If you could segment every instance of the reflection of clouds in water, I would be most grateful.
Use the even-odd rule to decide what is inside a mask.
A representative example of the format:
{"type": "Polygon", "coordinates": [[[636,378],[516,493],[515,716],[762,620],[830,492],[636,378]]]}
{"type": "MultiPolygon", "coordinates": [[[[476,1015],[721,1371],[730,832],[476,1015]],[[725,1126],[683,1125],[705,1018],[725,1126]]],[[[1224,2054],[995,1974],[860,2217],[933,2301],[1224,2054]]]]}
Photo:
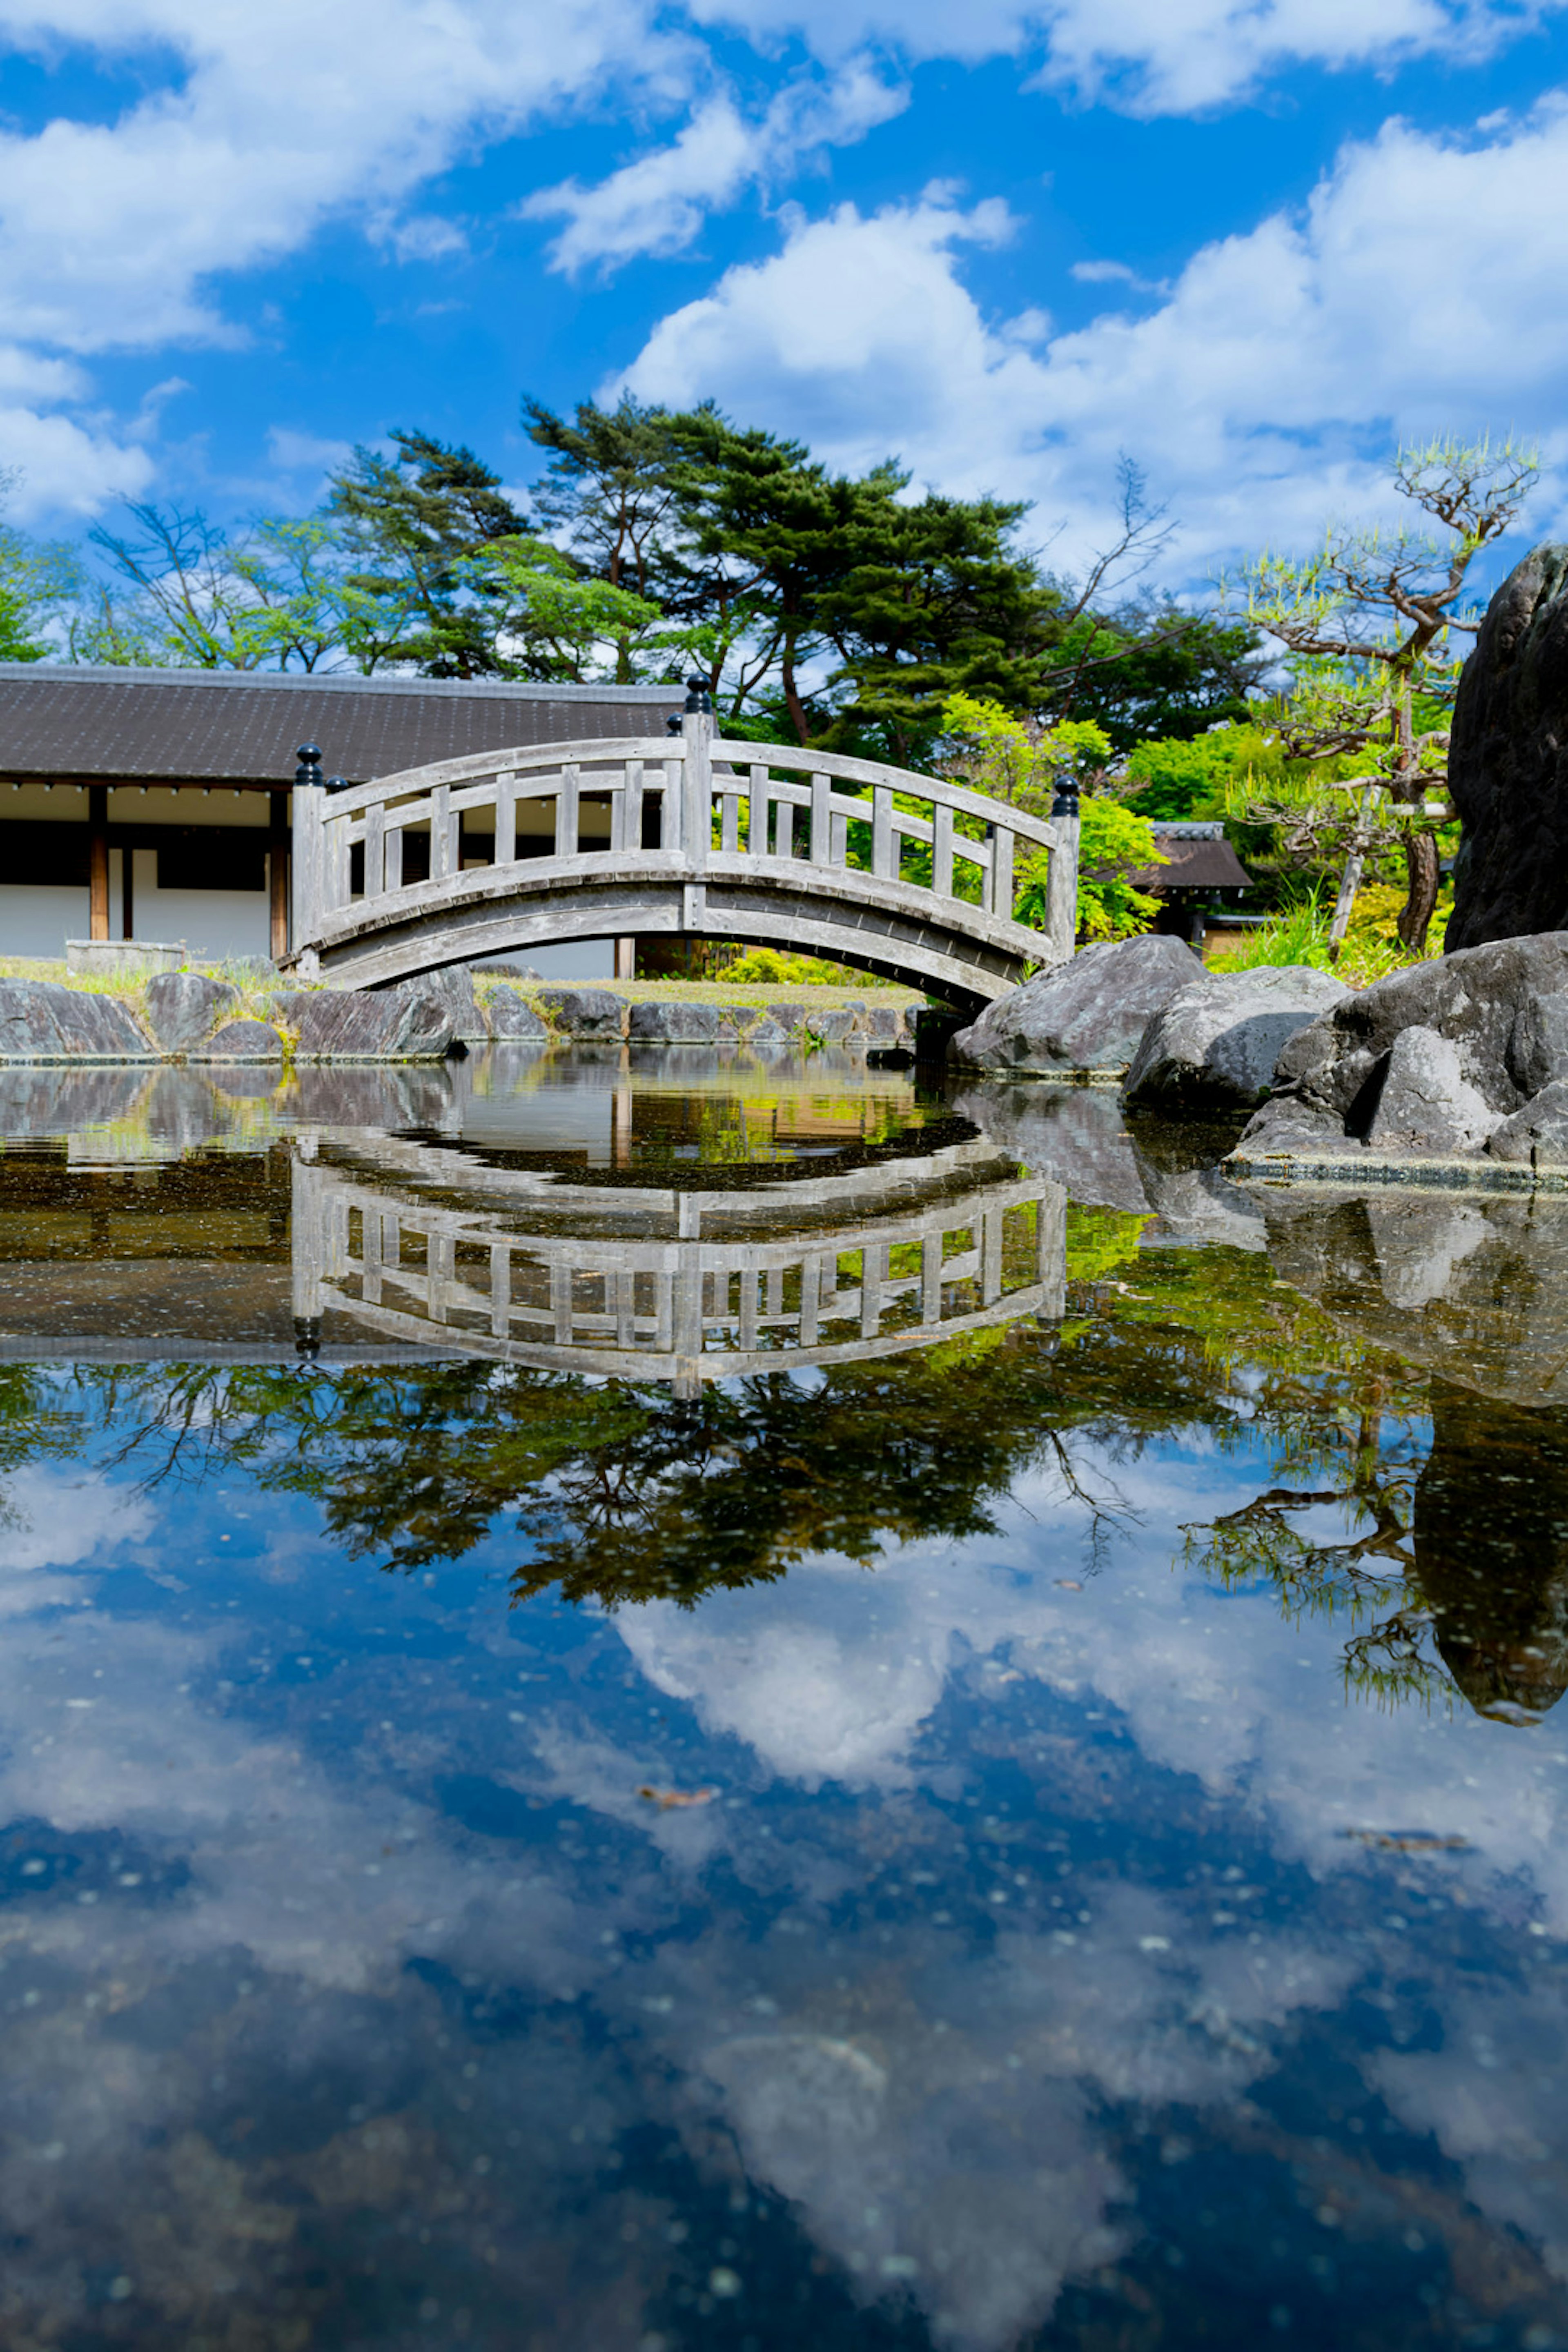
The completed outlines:
{"type": "Polygon", "coordinates": [[[0,1491],[0,1617],[10,1617],[86,1597],[80,1579],[44,1578],[41,1570],[79,1568],[113,1545],[144,1537],[153,1526],[154,1513],[148,1500],[96,1475],[68,1476],[45,1465],[27,1465],[6,1476],[0,1491]]]}
{"type": "Polygon", "coordinates": [[[1521,1986],[1507,1979],[1458,1989],[1444,2005],[1442,2054],[1387,2050],[1370,2069],[1394,2110],[1413,2132],[1431,2131],[1445,2155],[1461,2167],[1468,2193],[1484,2213],[1541,2245],[1546,2264],[1557,2278],[1568,2280],[1568,2117],[1563,2114],[1562,2086],[1568,2065],[1568,2009],[1561,1982],[1521,1986]]]}
{"type": "MultiPolygon", "coordinates": [[[[1170,1570],[1173,1523],[1213,1514],[1216,1486],[1247,1486],[1256,1465],[1147,1457],[1115,1474],[1146,1522],[1082,1591],[1055,1582],[1077,1570],[1082,1525],[1041,1480],[981,1543],[907,1548],[870,1572],[831,1559],[686,1612],[660,1603],[625,1610],[587,1639],[628,1649],[653,1685],[750,1754],[666,1744],[634,1694],[554,1678],[476,1717],[467,1660],[338,1666],[340,1636],[310,1634],[321,1683],[287,1699],[214,1690],[246,1614],[184,1623],[91,1612],[16,1623],[0,1655],[0,1706],[9,1734],[0,1805],[79,1834],[110,1829],[192,1873],[176,1899],[29,1904],[0,1986],[41,1991],[7,2078],[1,2197],[36,2237],[37,2296],[68,2306],[84,2239],[154,2274],[163,2324],[188,2327],[236,2291],[266,2304],[269,2262],[306,2211],[346,2214],[364,2201],[418,2206],[443,2164],[467,2184],[447,2229],[480,2264],[486,2231],[511,2231],[516,2258],[616,2235],[595,2167],[616,2136],[653,2114],[710,2173],[726,2132],[868,2300],[909,2295],[952,2345],[1001,2352],[1051,2312],[1062,2279],[1111,2258],[1128,2233],[1100,2103],[1223,2109],[1269,2072],[1291,2021],[1336,2005],[1365,1961],[1313,1920],[1215,1934],[1205,1902],[1091,1871],[1074,1884],[1091,1921],[1058,1928],[1011,1884],[994,1942],[930,1916],[948,1895],[859,1910],[870,1871],[929,1852],[940,1874],[964,1837],[921,1793],[973,1770],[965,1731],[942,1734],[941,1702],[955,1689],[981,1714],[992,1755],[1016,1754],[1005,1711],[1034,1684],[1115,1705],[1153,1766],[1188,1773],[1317,1871],[1378,1867],[1331,1832],[1367,1811],[1442,1828],[1459,1782],[1491,1865],[1549,1867],[1555,1795],[1518,1809],[1520,1735],[1342,1707],[1331,1627],[1285,1634],[1269,1594],[1220,1600],[1170,1570]],[[583,1809],[615,1842],[602,1868],[560,1836],[476,1835],[431,1795],[451,1771],[583,1809]],[[492,2042],[450,2023],[449,1988],[498,1986],[604,2020],[608,2047],[531,2030],[492,2042]],[[217,2116],[237,2099],[300,2118],[272,2171],[223,2142],[217,2116]],[[770,1775],[815,1793],[835,1780],[868,1793],[865,1808],[761,1803],[770,1775]],[[700,1780],[723,1784],[712,1805],[662,1812],[636,1792],[700,1780]]],[[[1540,2168],[1456,1998],[1443,2049],[1373,2063],[1394,2105],[1468,2165],[1488,2210],[1538,2229],[1540,2168]]],[[[628,2252],[593,2339],[631,2352],[656,2256],[628,2252]]],[[[1034,1763],[1046,1810],[1081,1811],[1083,1742],[1067,1737],[1034,1763]]],[[[1002,1862],[959,1853],[956,1877],[1003,1878],[1002,1862]]],[[[1500,2043],[1510,2086],[1531,2054],[1500,2043]]],[[[1545,2111],[1530,2128],[1557,2147],[1545,2111]]]]}

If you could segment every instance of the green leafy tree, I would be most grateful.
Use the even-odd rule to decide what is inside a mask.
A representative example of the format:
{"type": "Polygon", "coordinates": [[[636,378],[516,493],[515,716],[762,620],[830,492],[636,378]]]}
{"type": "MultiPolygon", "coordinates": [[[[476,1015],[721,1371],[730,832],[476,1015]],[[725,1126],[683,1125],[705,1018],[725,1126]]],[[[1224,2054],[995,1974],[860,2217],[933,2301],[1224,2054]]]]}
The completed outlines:
{"type": "Polygon", "coordinates": [[[498,573],[476,561],[499,541],[529,539],[528,523],[501,489],[499,476],[465,447],[447,444],[428,434],[399,428],[388,436],[396,452],[390,459],[363,446],[333,478],[328,512],[353,566],[348,577],[365,600],[365,612],[384,616],[384,630],[366,628],[353,648],[361,667],[370,671],[391,661],[437,677],[475,677],[500,672],[498,573]]]}
{"type": "Polygon", "coordinates": [[[1394,488],[1426,520],[1421,528],[1331,525],[1318,551],[1303,560],[1265,553],[1245,567],[1237,591],[1247,618],[1295,657],[1294,688],[1276,721],[1287,751],[1308,764],[1292,793],[1252,803],[1257,819],[1293,828],[1299,854],[1339,866],[1342,878],[1330,938],[1342,943],[1369,853],[1396,842],[1404,856],[1407,893],[1397,932],[1408,951],[1422,953],[1440,886],[1439,827],[1449,816],[1447,780],[1447,718],[1460,667],[1452,640],[1479,631],[1481,612],[1467,599],[1468,576],[1477,556],[1511,526],[1539,474],[1538,457],[1512,441],[1465,443],[1447,437],[1398,450],[1393,468],[1394,488]]]}
{"type": "MultiPolygon", "coordinates": [[[[1113,751],[1105,732],[1093,722],[1066,720],[1053,727],[1016,718],[995,702],[959,693],[948,698],[942,713],[950,745],[946,767],[975,789],[1039,817],[1048,817],[1061,774],[1070,774],[1081,791],[1078,934],[1087,941],[1123,938],[1145,929],[1159,910],[1159,900],[1132,886],[1131,872],[1163,863],[1150,821],[1110,795],[1082,789],[1106,777],[1113,751]]],[[[1016,875],[1015,919],[1043,930],[1045,924],[1049,852],[1040,851],[1022,860],[1016,875]]],[[[960,829],[973,830],[970,821],[960,820],[960,829]]]]}
{"type": "MultiPolygon", "coordinates": [[[[58,545],[40,543],[0,521],[0,659],[29,662],[46,658],[50,649],[47,634],[50,625],[67,614],[80,587],[79,568],[72,551],[58,545]]],[[[16,470],[0,469],[0,507],[16,487],[19,478],[16,470]]]]}

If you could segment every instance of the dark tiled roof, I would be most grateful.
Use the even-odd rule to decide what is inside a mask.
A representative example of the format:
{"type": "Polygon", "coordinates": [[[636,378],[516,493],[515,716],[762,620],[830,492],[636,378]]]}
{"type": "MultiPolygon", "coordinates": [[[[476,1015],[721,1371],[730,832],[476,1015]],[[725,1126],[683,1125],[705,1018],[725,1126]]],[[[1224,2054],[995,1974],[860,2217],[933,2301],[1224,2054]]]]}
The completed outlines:
{"type": "Polygon", "coordinates": [[[1241,888],[1250,886],[1251,878],[1218,824],[1194,824],[1168,828],[1155,826],[1155,840],[1167,863],[1134,869],[1126,877],[1132,886],[1148,893],[1189,888],[1241,888]]]}
{"type": "Polygon", "coordinates": [[[467,754],[580,738],[664,733],[666,714],[681,707],[681,688],[564,688],[495,681],[457,682],[224,672],[150,670],[0,663],[0,777],[101,777],[289,782],[299,745],[312,740],[321,748],[323,772],[358,782],[467,754]]]}

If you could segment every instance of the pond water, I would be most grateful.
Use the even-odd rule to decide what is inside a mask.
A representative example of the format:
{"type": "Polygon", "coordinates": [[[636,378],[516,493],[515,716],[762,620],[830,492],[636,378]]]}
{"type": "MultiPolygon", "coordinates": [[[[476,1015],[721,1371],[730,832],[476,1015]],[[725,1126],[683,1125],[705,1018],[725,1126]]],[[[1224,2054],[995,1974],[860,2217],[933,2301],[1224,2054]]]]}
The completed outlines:
{"type": "Polygon", "coordinates": [[[1123,1129],[1112,1097],[1079,1089],[949,1089],[824,1054],[769,1067],[677,1052],[216,1082],[166,1070],[0,1076],[0,2150],[3,2340],[19,2347],[527,2347],[527,2352],[979,2352],[1282,2346],[1568,2347],[1568,1223],[1521,1202],[1237,1192],[1212,1168],[1225,1140],[1123,1129]]]}

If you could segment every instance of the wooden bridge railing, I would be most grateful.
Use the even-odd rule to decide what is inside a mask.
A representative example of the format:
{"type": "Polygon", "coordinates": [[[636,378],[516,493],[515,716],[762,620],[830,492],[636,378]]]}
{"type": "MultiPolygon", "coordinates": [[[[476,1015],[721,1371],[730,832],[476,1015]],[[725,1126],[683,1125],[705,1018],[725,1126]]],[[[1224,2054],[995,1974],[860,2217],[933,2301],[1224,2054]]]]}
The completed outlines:
{"type": "Polygon", "coordinates": [[[563,882],[656,872],[693,882],[721,873],[831,889],[830,874],[863,876],[899,898],[938,904],[960,924],[1008,933],[1008,945],[1047,961],[1071,954],[1076,918],[1079,819],[1070,788],[1047,821],[946,780],[846,756],[716,737],[710,715],[690,713],[679,737],[586,740],[458,760],[328,793],[311,785],[296,787],[293,925],[296,955],[370,918],[464,898],[464,876],[478,868],[516,867],[533,888],[557,874],[563,882]],[[1048,854],[1045,934],[1015,924],[1014,903],[1022,862],[1042,849],[1048,854]]]}

